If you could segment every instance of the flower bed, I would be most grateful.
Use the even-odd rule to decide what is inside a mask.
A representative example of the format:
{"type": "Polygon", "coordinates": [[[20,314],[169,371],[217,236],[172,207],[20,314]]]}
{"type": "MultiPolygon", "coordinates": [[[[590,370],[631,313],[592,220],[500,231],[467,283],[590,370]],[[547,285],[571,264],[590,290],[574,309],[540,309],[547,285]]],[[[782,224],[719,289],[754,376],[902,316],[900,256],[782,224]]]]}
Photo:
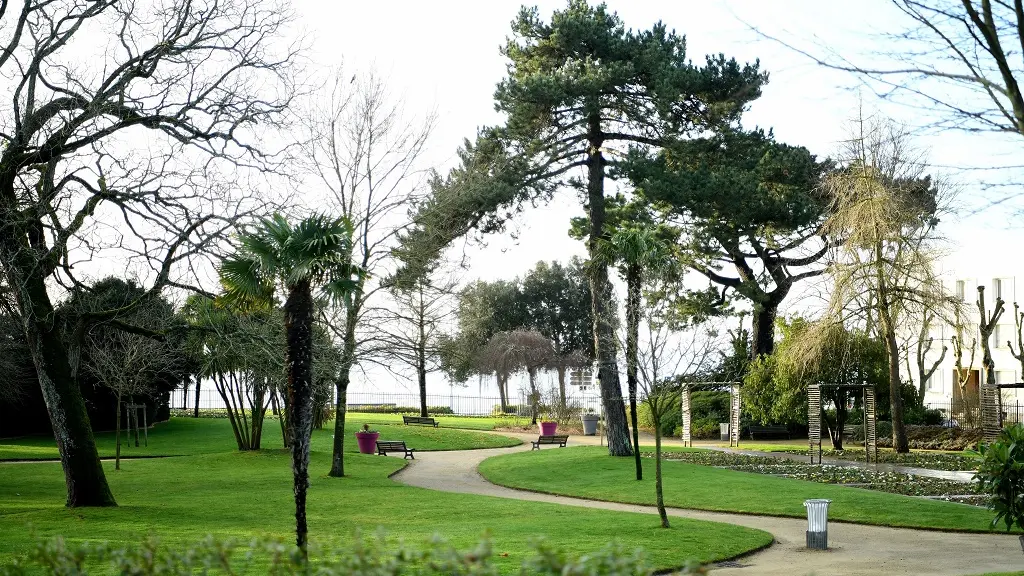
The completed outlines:
{"type": "MultiPolygon", "coordinates": [[[[967,455],[936,452],[912,452],[908,454],[897,453],[890,450],[878,450],[878,462],[895,464],[903,466],[949,471],[975,471],[980,462],[977,458],[967,455]]],[[[840,451],[829,449],[822,449],[822,455],[827,458],[864,462],[865,454],[863,449],[848,449],[840,451]]],[[[801,455],[808,455],[808,450],[784,450],[785,453],[801,455]]]]}
{"type": "Polygon", "coordinates": [[[751,456],[710,451],[692,452],[666,452],[664,458],[702,465],[726,468],[738,471],[778,476],[822,483],[835,484],[912,496],[937,497],[946,500],[981,506],[985,504],[984,497],[979,495],[978,486],[973,481],[969,483],[923,476],[871,470],[849,466],[833,465],[813,465],[806,463],[787,461],[771,457],[751,456]]]}

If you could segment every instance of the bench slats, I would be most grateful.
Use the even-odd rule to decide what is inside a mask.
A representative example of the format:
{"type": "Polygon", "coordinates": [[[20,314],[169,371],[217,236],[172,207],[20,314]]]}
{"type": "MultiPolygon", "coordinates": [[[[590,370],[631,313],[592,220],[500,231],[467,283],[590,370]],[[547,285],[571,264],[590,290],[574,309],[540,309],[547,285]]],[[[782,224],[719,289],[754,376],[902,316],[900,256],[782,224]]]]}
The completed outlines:
{"type": "Polygon", "coordinates": [[[559,445],[559,447],[565,447],[568,439],[568,435],[540,435],[537,441],[531,441],[532,445],[531,450],[539,450],[541,445],[551,444],[552,445],[559,445]]]}
{"type": "Polygon", "coordinates": [[[433,417],[429,417],[409,416],[403,415],[403,423],[407,425],[412,424],[430,425],[436,428],[438,427],[438,423],[433,417]]]}
{"type": "Polygon", "coordinates": [[[409,449],[404,441],[377,441],[376,444],[378,456],[379,455],[387,456],[387,452],[403,452],[404,454],[403,458],[406,459],[408,458],[415,459],[414,453],[415,449],[409,449]]]}
{"type": "Polygon", "coordinates": [[[791,439],[791,435],[786,426],[780,425],[750,425],[748,428],[748,433],[751,439],[755,439],[755,435],[760,435],[765,436],[769,435],[784,436],[791,439]]]}

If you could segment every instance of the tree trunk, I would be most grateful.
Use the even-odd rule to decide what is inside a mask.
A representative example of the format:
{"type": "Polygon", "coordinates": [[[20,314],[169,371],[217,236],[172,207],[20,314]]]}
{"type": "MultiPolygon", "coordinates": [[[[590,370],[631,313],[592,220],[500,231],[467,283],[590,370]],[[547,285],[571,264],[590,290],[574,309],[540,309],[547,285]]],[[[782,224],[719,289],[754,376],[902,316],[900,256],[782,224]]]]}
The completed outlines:
{"type": "Polygon", "coordinates": [[[638,369],[638,339],[641,298],[641,271],[639,265],[631,264],[627,267],[627,275],[626,279],[627,287],[626,314],[627,329],[626,334],[626,360],[627,382],[634,457],[636,480],[642,480],[642,469],[639,445],[637,406],[638,369]]]}
{"type": "Polygon", "coordinates": [[[284,308],[287,343],[288,402],[294,492],[296,527],[296,543],[304,559],[307,553],[306,496],[309,484],[308,472],[313,401],[312,388],[313,300],[308,282],[301,282],[290,289],[284,308]]]}
{"type": "Polygon", "coordinates": [[[567,412],[566,389],[565,385],[566,367],[560,364],[557,368],[557,374],[559,390],[559,394],[560,412],[564,414],[567,412]]]}
{"type": "MultiPolygon", "coordinates": [[[[670,524],[664,502],[663,493],[662,455],[662,438],[660,422],[660,417],[654,415],[655,431],[655,453],[656,467],[655,472],[656,504],[661,522],[662,528],[670,528],[670,524]]],[[[656,412],[652,405],[652,414],[656,412]]]]}
{"type": "Polygon", "coordinates": [[[539,393],[536,386],[536,369],[535,368],[528,369],[528,374],[530,389],[530,396],[529,400],[531,405],[532,420],[530,425],[536,425],[537,423],[539,407],[538,408],[539,400],[539,393]]]}
{"type": "Polygon", "coordinates": [[[122,398],[121,394],[117,394],[116,401],[116,408],[117,408],[115,420],[116,424],[115,425],[115,470],[120,470],[121,437],[120,435],[121,429],[121,416],[122,398]]]}
{"type": "Polygon", "coordinates": [[[612,291],[608,276],[607,266],[600,257],[600,242],[605,239],[605,226],[606,212],[604,192],[604,161],[601,149],[604,140],[599,113],[592,113],[588,119],[588,140],[587,165],[588,171],[587,194],[590,228],[587,242],[590,264],[587,269],[591,292],[591,302],[594,327],[595,356],[598,364],[598,375],[605,414],[609,454],[615,456],[630,456],[633,452],[630,441],[616,358],[616,345],[612,291]]]}
{"type": "Polygon", "coordinates": [[[901,384],[899,372],[899,350],[895,332],[888,310],[882,309],[880,316],[880,322],[884,335],[884,339],[888,356],[889,364],[890,396],[890,407],[893,432],[893,447],[897,453],[909,453],[909,446],[904,421],[904,409],[901,391],[901,384]]]}
{"type": "Polygon", "coordinates": [[[345,335],[343,341],[341,364],[338,376],[336,380],[336,392],[335,421],[332,456],[332,464],[328,475],[332,477],[344,477],[344,459],[345,419],[347,396],[347,389],[350,383],[350,377],[351,369],[355,362],[356,348],[356,327],[358,320],[358,307],[355,302],[346,312],[345,335]]]}
{"type": "Polygon", "coordinates": [[[423,306],[423,287],[422,282],[418,284],[419,288],[419,299],[418,336],[416,352],[417,370],[420,400],[420,417],[428,417],[427,397],[426,364],[426,358],[427,354],[426,350],[427,340],[423,306]]]}
{"type": "Polygon", "coordinates": [[[751,358],[755,359],[759,357],[772,354],[774,350],[774,328],[778,310],[778,304],[774,303],[756,304],[752,320],[752,343],[751,358]]]}
{"type": "Polygon", "coordinates": [[[52,320],[55,313],[42,278],[30,275],[22,276],[12,271],[8,263],[8,279],[17,296],[25,333],[60,454],[67,490],[66,506],[70,507],[91,506],[117,506],[109,487],[99,457],[90,421],[77,380],[72,375],[67,351],[61,338],[57,324],[52,320]]]}
{"type": "Polygon", "coordinates": [[[199,418],[200,402],[201,380],[201,375],[196,374],[196,379],[195,391],[194,414],[194,418],[199,418]]]}
{"type": "Polygon", "coordinates": [[[505,382],[507,379],[507,375],[503,375],[501,372],[496,372],[496,380],[499,393],[501,408],[501,412],[504,414],[508,413],[508,409],[507,396],[505,390],[505,382]]]}

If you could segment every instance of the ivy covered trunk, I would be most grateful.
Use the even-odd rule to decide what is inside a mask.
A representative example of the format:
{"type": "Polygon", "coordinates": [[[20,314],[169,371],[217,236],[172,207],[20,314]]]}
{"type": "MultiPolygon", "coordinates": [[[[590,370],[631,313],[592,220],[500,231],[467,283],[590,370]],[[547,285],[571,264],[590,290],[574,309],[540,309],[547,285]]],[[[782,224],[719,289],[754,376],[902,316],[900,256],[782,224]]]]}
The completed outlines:
{"type": "Polygon", "coordinates": [[[67,349],[62,339],[58,325],[54,320],[55,312],[47,292],[44,278],[34,271],[41,265],[31,254],[35,253],[27,246],[21,246],[8,229],[0,240],[3,244],[3,263],[7,271],[7,279],[17,298],[23,328],[45,402],[64,471],[67,494],[66,506],[70,507],[93,506],[115,506],[116,502],[109,488],[98,454],[90,421],[78,383],[72,372],[67,349]]]}
{"type": "Polygon", "coordinates": [[[599,256],[600,244],[605,238],[606,209],[603,184],[605,161],[601,149],[604,143],[600,113],[594,110],[588,118],[588,148],[587,157],[588,179],[587,186],[590,229],[587,244],[590,260],[588,268],[588,278],[590,283],[595,349],[602,401],[605,411],[609,454],[615,456],[631,456],[633,451],[630,442],[616,358],[616,344],[612,292],[607,266],[599,256]]]}
{"type": "Polygon", "coordinates": [[[312,384],[313,300],[309,283],[305,280],[291,287],[284,308],[287,343],[288,421],[290,431],[296,526],[296,543],[304,558],[307,552],[306,496],[309,484],[308,472],[313,401],[312,384]]]}
{"type": "Polygon", "coordinates": [[[627,326],[626,341],[626,364],[630,417],[635,464],[636,480],[642,480],[642,469],[639,443],[637,405],[638,371],[638,349],[639,321],[641,301],[641,271],[639,266],[631,263],[627,268],[627,286],[626,319],[627,326]]]}

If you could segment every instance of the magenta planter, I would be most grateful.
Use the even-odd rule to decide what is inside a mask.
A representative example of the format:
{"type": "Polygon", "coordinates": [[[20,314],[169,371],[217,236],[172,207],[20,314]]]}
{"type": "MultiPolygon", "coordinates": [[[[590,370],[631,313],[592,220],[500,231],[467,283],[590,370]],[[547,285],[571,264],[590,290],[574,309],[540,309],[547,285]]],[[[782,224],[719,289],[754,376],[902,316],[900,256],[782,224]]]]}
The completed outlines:
{"type": "Polygon", "coordinates": [[[557,422],[541,422],[539,423],[541,435],[549,436],[555,434],[557,429],[557,422]]]}
{"type": "Polygon", "coordinates": [[[376,451],[376,442],[379,437],[379,432],[369,432],[359,431],[355,433],[357,441],[359,452],[365,454],[374,454],[376,451]]]}

